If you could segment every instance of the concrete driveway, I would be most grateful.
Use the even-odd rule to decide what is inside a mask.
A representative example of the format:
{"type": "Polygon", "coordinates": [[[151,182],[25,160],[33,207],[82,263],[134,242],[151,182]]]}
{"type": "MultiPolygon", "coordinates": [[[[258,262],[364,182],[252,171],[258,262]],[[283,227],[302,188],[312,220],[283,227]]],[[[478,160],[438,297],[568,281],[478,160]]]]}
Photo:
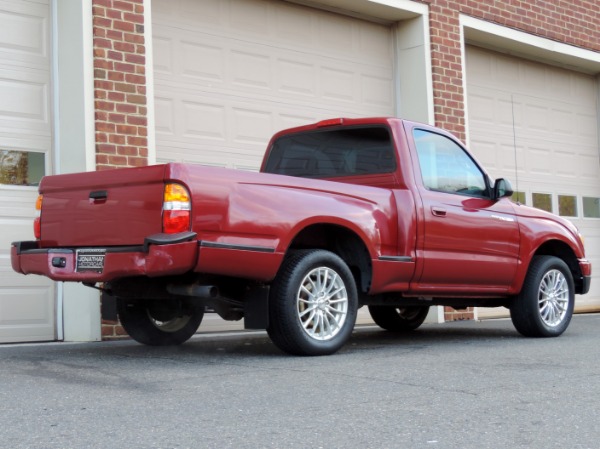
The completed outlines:
{"type": "Polygon", "coordinates": [[[337,448],[478,449],[489,448],[568,449],[600,447],[600,427],[597,416],[600,396],[600,315],[579,315],[562,337],[553,339],[527,339],[517,334],[509,320],[428,324],[410,335],[394,335],[370,326],[358,327],[348,345],[336,355],[316,358],[291,357],[280,352],[262,332],[198,335],[180,348],[148,348],[131,341],[73,344],[0,345],[0,448],[337,448]]]}

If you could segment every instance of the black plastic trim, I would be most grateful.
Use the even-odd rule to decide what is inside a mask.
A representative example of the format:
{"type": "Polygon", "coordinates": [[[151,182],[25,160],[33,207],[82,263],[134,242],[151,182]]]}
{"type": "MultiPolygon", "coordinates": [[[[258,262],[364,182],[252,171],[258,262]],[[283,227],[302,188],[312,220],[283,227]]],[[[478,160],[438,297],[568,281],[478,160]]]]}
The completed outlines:
{"type": "Polygon", "coordinates": [[[25,251],[30,251],[39,250],[39,242],[37,241],[16,241],[18,242],[13,242],[10,244],[16,248],[17,255],[18,255],[25,251]]]}
{"type": "Polygon", "coordinates": [[[199,245],[202,247],[223,249],[240,250],[259,252],[273,253],[275,252],[275,248],[259,246],[246,245],[232,244],[228,244],[215,242],[199,241],[199,245]]]}
{"type": "Polygon", "coordinates": [[[170,234],[162,233],[152,235],[145,238],[144,243],[144,248],[145,252],[149,252],[149,245],[163,245],[181,243],[185,242],[190,241],[196,238],[197,233],[189,231],[174,234],[170,234]]]}
{"type": "Polygon", "coordinates": [[[378,259],[382,261],[405,262],[413,262],[413,258],[409,256],[379,256],[378,259]]]}
{"type": "Polygon", "coordinates": [[[582,283],[581,290],[576,292],[576,293],[581,294],[586,294],[589,292],[591,285],[591,276],[582,276],[582,283]]]}

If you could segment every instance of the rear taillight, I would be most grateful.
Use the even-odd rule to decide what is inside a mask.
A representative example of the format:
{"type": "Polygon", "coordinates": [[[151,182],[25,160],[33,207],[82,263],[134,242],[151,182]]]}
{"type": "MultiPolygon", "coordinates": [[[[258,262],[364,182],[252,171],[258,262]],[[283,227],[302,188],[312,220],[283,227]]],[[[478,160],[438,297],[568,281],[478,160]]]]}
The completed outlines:
{"type": "Polygon", "coordinates": [[[34,227],[34,235],[37,240],[41,240],[41,212],[43,197],[43,195],[39,195],[36,201],[35,207],[36,211],[36,216],[35,216],[33,225],[34,227]]]}
{"type": "Polygon", "coordinates": [[[165,184],[164,194],[163,211],[163,232],[171,234],[188,231],[190,230],[191,202],[188,190],[182,185],[173,183],[165,184]]]}

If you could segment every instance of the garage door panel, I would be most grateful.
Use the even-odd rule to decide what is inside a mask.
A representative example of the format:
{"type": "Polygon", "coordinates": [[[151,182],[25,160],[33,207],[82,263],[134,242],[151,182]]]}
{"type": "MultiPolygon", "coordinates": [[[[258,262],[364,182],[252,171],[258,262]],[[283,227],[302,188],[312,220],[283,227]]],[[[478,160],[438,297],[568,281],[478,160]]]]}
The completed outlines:
{"type": "MultiPolygon", "coordinates": [[[[577,217],[565,217],[577,225],[585,237],[587,256],[597,268],[600,263],[600,219],[583,218],[582,203],[584,195],[594,198],[600,197],[600,166],[598,146],[598,87],[596,79],[589,75],[505,55],[474,47],[467,47],[467,92],[469,120],[470,147],[494,177],[506,177],[515,181],[515,151],[518,170],[518,185],[514,182],[514,187],[525,193],[530,204],[533,193],[550,194],[554,213],[559,213],[559,196],[576,197],[577,217]]],[[[594,269],[591,294],[577,298],[577,308],[592,308],[600,309],[600,277],[594,269]]],[[[507,313],[501,309],[494,311],[479,309],[480,316],[496,316],[507,313]]]]}
{"type": "Polygon", "coordinates": [[[0,273],[6,275],[5,280],[0,287],[0,343],[15,342],[55,340],[54,309],[54,287],[43,281],[36,285],[37,280],[27,278],[27,282],[24,286],[18,278],[5,271],[10,269],[10,262],[0,257],[0,273]],[[11,287],[4,287],[7,283],[11,287]]]}
{"type": "Polygon", "coordinates": [[[22,69],[6,68],[0,67],[0,105],[0,132],[12,133],[16,130],[21,130],[41,135],[50,135],[49,107],[48,97],[49,79],[49,72],[41,72],[22,69]]]}
{"type": "Polygon", "coordinates": [[[49,63],[49,44],[47,39],[49,23],[48,2],[33,2],[11,1],[4,0],[0,2],[0,60],[3,66],[22,67],[46,70],[49,63]]]}
{"type": "MultiPolygon", "coordinates": [[[[315,54],[311,55],[286,48],[273,49],[273,45],[260,45],[242,41],[222,39],[199,32],[184,32],[177,38],[164,37],[173,30],[158,25],[154,31],[158,43],[155,55],[155,76],[157,85],[173,89],[185,87],[191,90],[217,93],[221,95],[240,95],[246,97],[269,99],[274,102],[331,104],[332,102],[349,109],[360,109],[370,105],[376,112],[385,107],[389,114],[393,113],[393,82],[391,65],[383,66],[370,66],[362,61],[354,62],[345,60],[335,61],[326,56],[315,54]]],[[[390,47],[386,39],[384,47],[390,47]]]]}
{"type": "Polygon", "coordinates": [[[226,113],[225,107],[219,104],[214,104],[198,101],[189,100],[176,103],[175,113],[177,117],[183,117],[185,121],[176,123],[181,127],[180,133],[182,137],[195,139],[200,138],[222,141],[226,140],[225,135],[226,113]]]}
{"type": "Polygon", "coordinates": [[[267,0],[240,0],[206,4],[184,0],[169,2],[156,0],[153,4],[154,31],[156,131],[159,161],[175,160],[258,169],[269,137],[277,130],[335,116],[393,115],[394,111],[393,50],[390,27],[283,2],[267,0]],[[204,7],[214,23],[205,25],[197,16],[204,7]]]}
{"type": "Polygon", "coordinates": [[[26,276],[13,272],[10,261],[10,247],[12,241],[33,240],[34,206],[38,189],[19,184],[35,182],[41,175],[51,173],[52,130],[50,120],[50,9],[48,0],[0,0],[0,147],[4,172],[0,182],[20,185],[0,185],[0,342],[55,340],[55,288],[53,282],[41,276],[26,276]]]}

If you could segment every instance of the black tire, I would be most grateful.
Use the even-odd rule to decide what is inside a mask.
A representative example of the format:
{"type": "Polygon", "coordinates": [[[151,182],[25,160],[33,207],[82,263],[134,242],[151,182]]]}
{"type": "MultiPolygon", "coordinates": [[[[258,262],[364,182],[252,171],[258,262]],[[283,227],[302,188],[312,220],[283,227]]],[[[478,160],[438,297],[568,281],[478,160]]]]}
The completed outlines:
{"type": "Polygon", "coordinates": [[[383,329],[394,332],[404,332],[416,330],[425,320],[429,311],[429,306],[409,306],[405,307],[385,306],[369,306],[369,312],[374,322],[383,329]]]}
{"type": "Polygon", "coordinates": [[[179,345],[191,338],[197,330],[204,316],[204,307],[197,304],[190,300],[181,300],[177,301],[169,300],[147,300],[129,301],[117,298],[117,310],[122,326],[133,339],[142,344],[153,346],[179,345]]]}
{"type": "Polygon", "coordinates": [[[271,287],[269,305],[269,321],[268,334],[276,346],[290,354],[311,356],[332,354],[339,350],[350,337],[356,320],[358,302],[355,281],[349,268],[341,258],[331,252],[323,250],[304,250],[295,252],[285,259],[271,287]]]}
{"type": "Polygon", "coordinates": [[[572,317],[574,306],[574,285],[572,273],[564,261],[554,256],[535,256],[532,260],[521,292],[512,302],[510,308],[511,319],[518,332],[525,336],[532,337],[555,337],[561,335],[567,328],[572,317]]]}

